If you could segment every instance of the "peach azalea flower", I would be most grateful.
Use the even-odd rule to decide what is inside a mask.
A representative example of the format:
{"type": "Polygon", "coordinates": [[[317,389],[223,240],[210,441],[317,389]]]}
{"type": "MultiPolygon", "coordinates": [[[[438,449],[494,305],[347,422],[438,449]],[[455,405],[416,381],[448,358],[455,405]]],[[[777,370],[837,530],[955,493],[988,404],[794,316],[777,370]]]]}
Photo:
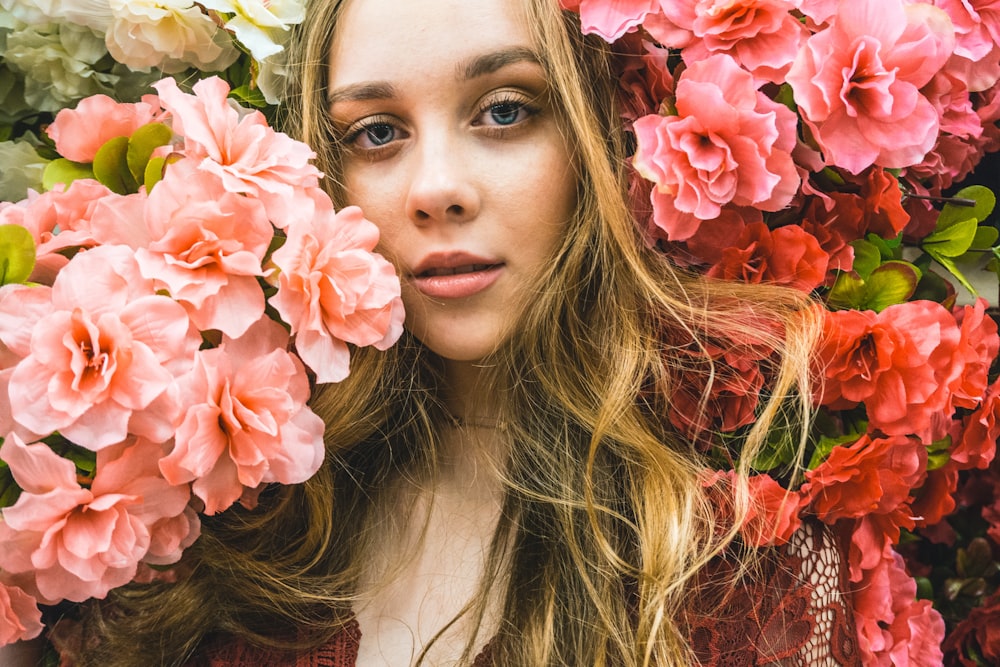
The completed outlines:
{"type": "Polygon", "coordinates": [[[98,452],[96,475],[89,489],[79,486],[74,463],[57,455],[45,443],[26,444],[15,435],[5,440],[0,453],[22,491],[15,505],[1,509],[0,539],[6,547],[0,553],[0,568],[12,574],[34,572],[34,583],[41,600],[50,604],[62,599],[77,601],[104,597],[109,590],[131,581],[150,544],[149,526],[161,518],[183,513],[190,499],[189,488],[171,486],[156,473],[156,462],[162,454],[162,447],[146,441],[137,441],[98,452]]]}
{"type": "Polygon", "coordinates": [[[193,370],[179,381],[181,399],[186,407],[185,414],[176,430],[173,449],[160,463],[160,469],[167,480],[174,484],[192,483],[192,492],[205,503],[204,513],[211,515],[225,510],[241,497],[245,489],[271,482],[286,484],[301,483],[315,473],[323,459],[323,421],[306,406],[309,395],[309,383],[301,362],[286,350],[288,335],[279,324],[267,318],[259,320],[242,338],[234,340],[225,338],[221,347],[199,351],[193,370]]]}
{"type": "Polygon", "coordinates": [[[649,14],[657,12],[660,8],[661,0],[561,0],[562,7],[579,12],[583,34],[597,34],[609,43],[614,41],[626,33],[633,30],[643,22],[649,14]]]}
{"type": "Polygon", "coordinates": [[[173,79],[167,78],[153,85],[159,91],[160,103],[170,114],[173,131],[184,137],[184,155],[198,161],[199,169],[209,172],[220,178],[226,191],[256,198],[263,203],[271,222],[281,229],[300,217],[307,190],[317,187],[320,173],[309,161],[316,155],[308,146],[270,128],[264,116],[258,111],[240,112],[227,101],[229,85],[217,76],[198,81],[193,87],[194,95],[183,93],[173,79]]]}
{"type": "Polygon", "coordinates": [[[346,343],[362,346],[372,345],[381,350],[389,348],[401,335],[404,312],[400,295],[400,283],[392,265],[379,255],[372,253],[378,239],[378,228],[365,218],[358,207],[347,207],[335,214],[328,198],[317,192],[318,217],[289,227],[287,243],[272,254],[272,261],[279,268],[278,291],[269,301],[291,327],[299,355],[321,383],[342,381],[349,374],[349,352],[346,343]]]}
{"type": "Polygon", "coordinates": [[[17,586],[0,581],[0,646],[34,638],[40,635],[44,627],[41,621],[41,612],[35,599],[17,586]]]}
{"type": "Polygon", "coordinates": [[[130,104],[120,103],[105,95],[94,95],[81,100],[75,109],[62,109],[45,131],[53,140],[60,155],[70,160],[83,163],[93,162],[96,153],[107,141],[119,137],[130,137],[136,129],[156,120],[161,111],[154,95],[144,96],[141,102],[130,104]]]}
{"type": "MultiPolygon", "coordinates": [[[[170,437],[170,413],[178,408],[165,395],[174,379],[174,372],[186,367],[201,341],[182,307],[171,299],[155,294],[151,282],[142,278],[129,248],[122,246],[103,246],[77,254],[58,276],[51,290],[50,312],[38,320],[31,332],[30,353],[16,365],[9,379],[10,408],[16,422],[33,433],[46,434],[57,431],[75,443],[96,451],[123,440],[130,431],[160,442],[170,437]],[[137,419],[146,409],[154,409],[159,418],[137,419]]],[[[25,293],[14,292],[15,303],[25,293]]]]}

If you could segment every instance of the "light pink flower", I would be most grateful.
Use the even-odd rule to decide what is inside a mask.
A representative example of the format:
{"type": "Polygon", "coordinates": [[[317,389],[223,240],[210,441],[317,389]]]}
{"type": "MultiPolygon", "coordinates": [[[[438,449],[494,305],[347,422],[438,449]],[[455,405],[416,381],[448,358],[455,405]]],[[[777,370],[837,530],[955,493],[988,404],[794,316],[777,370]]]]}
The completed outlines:
{"type": "Polygon", "coordinates": [[[336,213],[325,196],[317,192],[317,208],[320,212],[315,219],[298,223],[289,228],[287,242],[273,254],[272,261],[279,269],[277,294],[269,301],[291,327],[298,353],[307,366],[316,373],[317,382],[338,382],[349,374],[349,351],[345,343],[388,349],[401,335],[404,315],[398,278],[391,264],[373,251],[378,239],[378,230],[357,207],[348,207],[336,213]]]}
{"type": "Polygon", "coordinates": [[[661,0],[561,0],[564,8],[576,10],[580,13],[583,34],[597,34],[607,41],[612,42],[642,23],[647,15],[658,10],[661,0]]]}
{"type": "Polygon", "coordinates": [[[34,582],[41,599],[49,604],[62,599],[78,601],[104,597],[108,591],[131,580],[150,543],[149,527],[159,519],[183,513],[191,495],[188,487],[171,487],[156,472],[156,463],[162,453],[162,447],[145,441],[137,441],[98,452],[96,474],[89,489],[78,484],[75,464],[57,455],[45,444],[26,444],[14,436],[5,440],[0,452],[22,492],[15,504],[2,510],[0,537],[5,546],[0,555],[0,568],[13,573],[34,573],[34,582]]]}
{"type": "Polygon", "coordinates": [[[108,141],[117,137],[130,137],[135,130],[155,120],[160,112],[155,96],[146,96],[140,103],[120,103],[105,95],[95,95],[82,99],[75,109],[62,109],[46,130],[53,140],[60,155],[70,160],[83,163],[93,162],[96,152],[108,141]]]}
{"type": "Polygon", "coordinates": [[[857,173],[871,164],[892,168],[902,168],[919,162],[934,145],[939,127],[938,113],[919,91],[948,60],[954,45],[954,31],[945,12],[927,4],[904,4],[902,0],[854,0],[841,4],[829,27],[811,36],[802,49],[787,75],[800,111],[823,151],[826,162],[857,173]]]}
{"type": "MultiPolygon", "coordinates": [[[[173,406],[167,392],[176,371],[187,367],[201,341],[180,304],[154,293],[151,281],[143,279],[129,249],[124,246],[103,246],[77,254],[58,276],[51,290],[51,310],[31,329],[30,354],[18,363],[9,379],[10,404],[16,423],[38,435],[58,431],[78,445],[98,450],[123,440],[130,431],[160,442],[170,437],[173,406]]],[[[15,305],[22,292],[14,292],[15,305]]]]}
{"type": "Polygon", "coordinates": [[[193,493],[204,501],[206,515],[222,512],[242,496],[245,487],[253,488],[263,483],[276,482],[286,484],[301,483],[315,473],[323,459],[323,421],[306,406],[309,395],[309,383],[302,364],[286,350],[288,335],[279,324],[266,318],[259,321],[242,337],[235,340],[225,339],[220,347],[199,352],[193,370],[180,381],[181,398],[186,407],[185,415],[176,431],[173,451],[159,462],[162,473],[173,484],[192,482],[193,493]]]}
{"type": "Polygon", "coordinates": [[[853,602],[863,665],[876,667],[906,665],[917,667],[930,667],[943,664],[943,654],[940,647],[945,635],[945,624],[939,613],[932,608],[930,600],[916,600],[917,584],[906,572],[902,558],[893,552],[889,557],[882,559],[878,567],[868,572],[853,591],[853,602]]]}
{"type": "Polygon", "coordinates": [[[51,311],[51,296],[48,288],[14,284],[0,286],[0,433],[6,434],[16,431],[23,437],[33,438],[45,435],[19,429],[13,419],[13,411],[11,407],[8,388],[9,382],[14,369],[19,362],[30,354],[30,339],[34,324],[51,311]]]}
{"type": "Polygon", "coordinates": [[[173,130],[184,137],[184,154],[199,161],[199,169],[215,174],[228,192],[247,195],[259,199],[263,204],[272,223],[280,228],[303,216],[303,208],[308,212],[309,200],[306,191],[317,186],[320,173],[309,161],[316,155],[308,146],[270,128],[260,111],[240,112],[227,101],[229,85],[221,79],[212,77],[195,83],[193,95],[181,92],[172,78],[165,79],[155,84],[162,106],[170,113],[173,130]]]}
{"type": "Polygon", "coordinates": [[[661,3],[663,15],[672,26],[671,30],[665,32],[663,23],[655,18],[646,28],[665,45],[681,48],[684,61],[689,64],[696,63],[716,53],[727,53],[760,81],[781,82],[806,36],[805,28],[791,12],[798,8],[801,0],[672,0],[661,3]],[[686,33],[691,36],[681,39],[677,36],[686,33]]]}
{"type": "Polygon", "coordinates": [[[17,586],[0,581],[0,646],[34,638],[40,635],[44,627],[41,622],[41,612],[35,599],[17,586]]]}
{"type": "Polygon", "coordinates": [[[801,181],[791,156],[796,143],[796,118],[789,109],[772,101],[757,91],[751,74],[744,70],[728,55],[715,55],[703,61],[693,64],[682,74],[677,84],[676,116],[645,116],[634,123],[638,145],[633,164],[640,173],[657,184],[659,190],[674,197],[674,208],[702,219],[719,217],[722,205],[750,206],[769,211],[779,210],[790,202],[801,181]]]}
{"type": "Polygon", "coordinates": [[[957,39],[952,60],[948,64],[948,68],[960,76],[970,91],[982,91],[994,85],[1000,77],[1000,0],[932,0],[932,4],[940,8],[946,12],[954,25],[957,39]]]}
{"type": "Polygon", "coordinates": [[[183,160],[170,166],[163,180],[157,184],[142,207],[99,211],[92,222],[94,234],[104,242],[124,243],[135,249],[135,259],[144,278],[152,280],[183,305],[196,325],[202,330],[217,329],[232,337],[239,336],[264,313],[264,295],[256,279],[263,274],[261,263],[275,232],[258,200],[227,191],[215,175],[197,171],[189,160],[183,160]],[[142,222],[133,218],[142,214],[142,222]]]}
{"type": "Polygon", "coordinates": [[[82,247],[89,247],[96,244],[90,228],[90,220],[103,201],[122,199],[96,180],[80,179],[72,183],[68,188],[51,190],[40,195],[31,195],[17,204],[0,208],[0,224],[17,224],[26,228],[32,235],[36,245],[36,265],[30,280],[51,285],[57,273],[68,261],[65,251],[82,247]]]}

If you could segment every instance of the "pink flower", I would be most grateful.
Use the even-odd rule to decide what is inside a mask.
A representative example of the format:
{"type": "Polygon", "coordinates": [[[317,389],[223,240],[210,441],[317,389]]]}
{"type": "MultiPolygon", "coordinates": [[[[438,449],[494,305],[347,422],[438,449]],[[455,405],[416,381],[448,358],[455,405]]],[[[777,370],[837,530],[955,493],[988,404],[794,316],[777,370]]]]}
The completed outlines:
{"type": "Polygon", "coordinates": [[[683,48],[682,54],[685,62],[690,64],[698,62],[716,53],[727,53],[760,81],[781,82],[797,53],[800,45],[806,36],[805,28],[792,13],[800,4],[799,0],[672,0],[661,3],[663,15],[673,28],[665,34],[662,28],[663,24],[655,20],[647,27],[655,38],[665,37],[664,45],[683,48]],[[678,40],[677,33],[691,33],[689,38],[678,40]]]}
{"type": "Polygon", "coordinates": [[[582,32],[586,34],[597,34],[607,41],[612,42],[642,23],[647,15],[659,9],[660,0],[561,0],[562,7],[580,12],[582,32]]]}
{"type": "Polygon", "coordinates": [[[951,23],[944,12],[928,4],[906,4],[901,0],[857,0],[841,4],[829,27],[811,36],[802,49],[787,75],[800,111],[823,151],[827,164],[841,166],[856,174],[871,164],[894,168],[902,168],[919,162],[933,146],[938,134],[939,117],[933,106],[919,91],[946,62],[954,47],[954,35],[951,23]]]}
{"type": "Polygon", "coordinates": [[[105,201],[122,199],[97,181],[90,179],[80,179],[72,183],[65,191],[58,189],[25,199],[17,204],[0,209],[0,224],[17,224],[26,228],[32,235],[36,245],[36,265],[31,277],[31,281],[52,284],[58,271],[67,263],[66,251],[82,247],[89,247],[96,244],[90,228],[90,221],[95,212],[105,201]]]}
{"type": "Polygon", "coordinates": [[[144,278],[152,280],[183,305],[194,323],[202,330],[217,329],[232,337],[239,336],[264,314],[264,296],[256,278],[263,275],[261,262],[275,233],[260,202],[252,198],[226,191],[217,176],[197,171],[190,161],[183,160],[170,166],[164,179],[157,184],[142,207],[134,212],[124,208],[116,212],[103,211],[93,222],[94,232],[103,242],[125,243],[135,249],[135,259],[144,278]],[[144,224],[128,220],[138,214],[142,215],[144,224]]]}
{"type": "Polygon", "coordinates": [[[128,583],[135,574],[140,560],[146,555],[150,541],[149,526],[161,518],[183,513],[190,498],[188,487],[171,487],[156,472],[156,463],[162,454],[162,447],[146,441],[137,441],[98,452],[96,474],[89,489],[79,485],[74,463],[57,455],[45,444],[24,444],[16,435],[5,441],[0,451],[14,478],[23,491],[14,505],[3,509],[0,524],[0,540],[6,545],[0,556],[0,568],[13,573],[32,573],[41,600],[50,603],[63,599],[81,601],[94,597],[104,597],[110,589],[128,583]]]}
{"type": "Polygon", "coordinates": [[[865,578],[853,589],[853,601],[863,664],[867,666],[890,667],[900,665],[925,666],[943,665],[943,654],[940,647],[945,635],[944,621],[928,600],[916,600],[916,582],[906,573],[902,558],[893,552],[889,557],[881,560],[878,567],[865,573],[865,578]]]}
{"type": "MultiPolygon", "coordinates": [[[[156,295],[150,282],[143,279],[128,247],[104,246],[78,253],[60,273],[51,289],[51,310],[35,324],[31,332],[30,353],[16,365],[9,381],[10,406],[16,422],[33,433],[46,434],[56,431],[80,445],[96,451],[123,440],[130,431],[161,442],[170,436],[173,405],[166,393],[174,378],[174,372],[187,366],[201,341],[181,306],[167,297],[156,295]]],[[[5,306],[15,306],[24,293],[19,291],[5,299],[5,306]]]]}
{"type": "Polygon", "coordinates": [[[299,355],[321,383],[341,381],[349,374],[349,351],[345,343],[387,349],[401,336],[404,315],[398,278],[391,264],[372,251],[378,240],[378,228],[365,218],[358,207],[348,207],[335,214],[328,198],[316,192],[318,217],[297,223],[289,228],[287,242],[272,255],[272,261],[279,268],[277,293],[270,301],[291,328],[299,355]]]}
{"type": "Polygon", "coordinates": [[[982,91],[994,85],[1000,77],[1000,3],[996,0],[933,0],[933,4],[946,12],[954,24],[957,40],[954,51],[954,56],[947,66],[959,75],[970,91],[982,91]]]}
{"type": "Polygon", "coordinates": [[[749,206],[774,212],[788,204],[797,191],[800,180],[791,156],[796,142],[796,119],[792,112],[757,91],[752,76],[727,55],[714,55],[707,59],[691,65],[681,76],[677,84],[676,116],[648,116],[638,119],[634,125],[638,143],[634,164],[639,173],[656,183],[660,192],[672,196],[675,209],[702,219],[719,217],[723,205],[749,206]]]}
{"type": "Polygon", "coordinates": [[[206,515],[224,511],[244,493],[244,487],[252,488],[267,482],[302,483],[317,470],[323,458],[323,421],[306,406],[309,395],[309,383],[301,363],[286,350],[288,335],[279,324],[266,318],[260,320],[242,337],[234,340],[225,338],[221,347],[199,351],[193,370],[180,381],[180,395],[187,410],[176,431],[173,451],[159,462],[164,478],[174,484],[192,482],[193,493],[204,501],[206,515]]]}
{"type": "Polygon", "coordinates": [[[16,586],[0,581],[0,646],[34,638],[40,635],[44,627],[41,622],[41,612],[35,599],[16,586]]]}
{"type": "Polygon", "coordinates": [[[43,435],[17,429],[10,404],[9,381],[16,365],[24,358],[30,355],[30,343],[32,330],[36,322],[49,313],[51,308],[50,290],[18,284],[0,285],[0,433],[6,434],[17,430],[23,438],[43,435]]]}
{"type": "Polygon", "coordinates": [[[94,95],[81,100],[75,109],[62,109],[46,130],[53,140],[60,155],[75,162],[92,163],[98,150],[108,141],[117,137],[130,137],[136,129],[155,120],[161,112],[154,96],[145,96],[142,102],[132,104],[120,103],[105,95],[94,95]]]}
{"type": "Polygon", "coordinates": [[[230,193],[247,195],[262,201],[272,224],[281,228],[302,217],[304,205],[308,210],[309,200],[305,191],[318,186],[319,171],[309,162],[315,155],[308,146],[270,128],[260,111],[241,113],[231,106],[227,99],[229,85],[217,76],[199,81],[193,86],[194,95],[182,93],[172,78],[167,78],[153,85],[159,92],[161,105],[170,113],[173,130],[184,138],[184,153],[188,157],[199,161],[199,169],[209,172],[221,179],[223,188],[230,193]]]}

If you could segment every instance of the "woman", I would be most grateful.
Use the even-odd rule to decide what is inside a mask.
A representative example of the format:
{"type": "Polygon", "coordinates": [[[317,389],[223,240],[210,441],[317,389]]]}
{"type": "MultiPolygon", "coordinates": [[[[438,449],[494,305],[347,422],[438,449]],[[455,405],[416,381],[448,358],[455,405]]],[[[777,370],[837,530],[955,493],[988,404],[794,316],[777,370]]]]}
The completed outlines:
{"type": "Polygon", "coordinates": [[[734,539],[748,504],[746,481],[739,475],[729,502],[713,502],[704,489],[707,464],[695,444],[672,429],[666,417],[679,371],[702,366],[711,377],[705,346],[751,340],[776,351],[766,405],[742,445],[744,466],[778,422],[804,424],[809,415],[808,364],[815,325],[800,295],[774,288],[713,284],[681,274],[644,246],[626,205],[626,141],[620,125],[611,55],[604,44],[587,39],[555,0],[345,0],[317,0],[299,37],[297,89],[289,99],[293,132],[320,151],[319,164],[338,204],[358,204],[381,229],[383,248],[403,277],[408,333],[390,352],[357,351],[349,380],[323,390],[314,405],[328,422],[328,461],[308,484],[265,491],[257,509],[211,517],[174,583],[123,590],[93,609],[84,632],[94,640],[91,664],[315,664],[678,665],[704,663],[847,664],[852,656],[835,548],[818,530],[800,534],[796,551],[755,554],[734,539]]]}

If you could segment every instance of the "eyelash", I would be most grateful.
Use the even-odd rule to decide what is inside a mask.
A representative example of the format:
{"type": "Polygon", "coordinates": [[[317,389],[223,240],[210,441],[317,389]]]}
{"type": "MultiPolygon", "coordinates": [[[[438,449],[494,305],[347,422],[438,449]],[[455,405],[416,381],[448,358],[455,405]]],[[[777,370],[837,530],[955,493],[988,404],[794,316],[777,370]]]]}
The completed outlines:
{"type": "MultiPolygon", "coordinates": [[[[509,91],[498,91],[490,96],[480,105],[473,125],[479,128],[491,138],[502,138],[512,131],[517,129],[534,116],[541,110],[522,95],[509,91]],[[494,112],[498,107],[505,108],[508,112],[525,113],[526,117],[515,119],[511,124],[486,124],[478,121],[483,115],[494,112]]],[[[396,140],[395,136],[384,144],[368,147],[358,146],[358,140],[375,128],[386,126],[397,132],[401,131],[392,116],[380,114],[363,119],[350,126],[341,138],[341,144],[353,152],[362,155],[373,161],[378,159],[384,152],[394,149],[392,145],[396,140]]]]}

